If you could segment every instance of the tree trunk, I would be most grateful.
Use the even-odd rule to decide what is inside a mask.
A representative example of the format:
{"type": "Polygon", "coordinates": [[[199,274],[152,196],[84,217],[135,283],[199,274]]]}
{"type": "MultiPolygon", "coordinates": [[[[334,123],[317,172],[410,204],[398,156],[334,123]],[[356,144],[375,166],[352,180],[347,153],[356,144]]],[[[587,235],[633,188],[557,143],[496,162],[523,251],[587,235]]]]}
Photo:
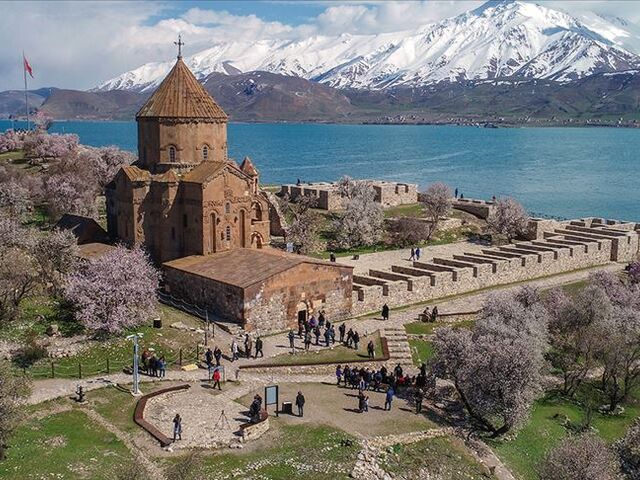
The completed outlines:
{"type": "Polygon", "coordinates": [[[465,407],[469,413],[471,417],[477,421],[487,430],[493,433],[497,432],[496,431],[495,427],[488,421],[480,415],[476,413],[469,403],[464,393],[460,387],[457,381],[454,381],[454,385],[465,407]]]}

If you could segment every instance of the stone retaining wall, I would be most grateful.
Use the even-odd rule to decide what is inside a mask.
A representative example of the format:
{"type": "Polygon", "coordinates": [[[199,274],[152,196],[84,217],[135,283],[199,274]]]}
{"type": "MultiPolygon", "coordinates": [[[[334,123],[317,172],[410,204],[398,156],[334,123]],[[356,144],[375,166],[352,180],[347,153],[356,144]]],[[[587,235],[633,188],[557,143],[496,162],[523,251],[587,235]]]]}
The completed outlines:
{"type": "Polygon", "coordinates": [[[371,270],[369,275],[353,276],[353,314],[358,315],[379,311],[383,304],[396,307],[469,292],[495,286],[509,284],[606,264],[612,261],[619,262],[629,262],[638,254],[639,236],[634,224],[618,224],[599,219],[584,219],[577,221],[546,223],[540,231],[543,238],[507,245],[487,248],[478,253],[462,253],[449,258],[435,258],[427,262],[413,262],[412,266],[392,266],[387,274],[379,270],[371,270]]]}

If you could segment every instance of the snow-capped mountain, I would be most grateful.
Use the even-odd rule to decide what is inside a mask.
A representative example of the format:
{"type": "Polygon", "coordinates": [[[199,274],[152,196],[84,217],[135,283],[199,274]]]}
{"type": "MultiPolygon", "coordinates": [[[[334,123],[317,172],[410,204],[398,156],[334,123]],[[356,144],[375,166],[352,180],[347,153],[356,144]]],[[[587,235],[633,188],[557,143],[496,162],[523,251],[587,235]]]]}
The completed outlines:
{"type": "MultiPolygon", "coordinates": [[[[478,80],[498,78],[518,80],[536,78],[567,82],[594,74],[632,69],[640,67],[640,27],[619,18],[599,15],[584,15],[579,19],[566,13],[525,1],[493,0],[476,9],[414,30],[374,35],[313,36],[299,41],[272,40],[255,42],[235,41],[217,44],[184,60],[201,80],[214,72],[230,74],[260,70],[285,75],[301,77],[341,88],[377,90],[392,86],[415,86],[447,81],[478,80]]],[[[101,84],[94,90],[125,90],[148,91],[155,88],[173,65],[171,61],[144,65],[101,84]]]]}

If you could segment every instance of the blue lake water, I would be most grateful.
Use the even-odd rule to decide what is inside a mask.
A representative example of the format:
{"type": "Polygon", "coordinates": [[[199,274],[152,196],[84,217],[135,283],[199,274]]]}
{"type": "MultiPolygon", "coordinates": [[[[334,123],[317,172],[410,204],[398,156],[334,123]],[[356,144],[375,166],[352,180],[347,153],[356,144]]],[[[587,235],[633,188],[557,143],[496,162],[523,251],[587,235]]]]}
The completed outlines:
{"type": "MultiPolygon", "coordinates": [[[[421,189],[436,181],[445,182],[468,197],[481,198],[508,195],[518,198],[531,213],[563,217],[599,216],[640,221],[640,129],[552,128],[489,129],[449,126],[393,126],[289,124],[230,124],[228,130],[229,155],[239,161],[248,154],[260,171],[262,183],[334,180],[344,175],[360,178],[376,178],[420,184],[421,189]]],[[[95,146],[114,145],[130,150],[136,150],[136,122],[55,122],[51,132],[77,133],[82,143],[95,146]]],[[[0,121],[0,132],[11,127],[10,121],[0,121]]]]}

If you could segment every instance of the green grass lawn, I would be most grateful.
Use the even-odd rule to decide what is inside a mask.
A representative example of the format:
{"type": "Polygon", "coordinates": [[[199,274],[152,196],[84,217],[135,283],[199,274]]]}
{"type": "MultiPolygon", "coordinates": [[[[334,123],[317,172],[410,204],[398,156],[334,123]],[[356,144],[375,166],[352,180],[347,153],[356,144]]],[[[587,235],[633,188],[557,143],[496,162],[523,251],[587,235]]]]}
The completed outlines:
{"type": "MultiPolygon", "coordinates": [[[[489,444],[497,454],[519,478],[526,480],[538,480],[536,469],[547,451],[552,448],[562,439],[569,435],[568,429],[562,425],[562,421],[567,418],[572,422],[580,422],[584,416],[584,412],[581,406],[564,398],[552,394],[538,401],[533,408],[529,422],[518,433],[516,438],[512,440],[489,440],[489,444]]],[[[612,442],[623,435],[628,427],[640,414],[640,391],[636,391],[634,397],[625,407],[625,414],[616,416],[611,416],[594,413],[593,425],[600,436],[608,442],[612,442]]]]}
{"type": "MultiPolygon", "coordinates": [[[[179,321],[195,327],[203,326],[200,320],[174,308],[159,304],[159,315],[163,322],[163,329],[154,329],[150,323],[130,330],[115,338],[92,343],[90,347],[73,356],[53,360],[55,376],[66,378],[77,378],[80,373],[78,365],[82,365],[82,377],[107,373],[107,359],[109,359],[109,372],[119,371],[124,367],[132,364],[132,343],[125,338],[128,333],[139,332],[143,334],[140,344],[140,352],[145,348],[152,348],[158,356],[164,354],[169,364],[178,362],[181,349],[184,363],[196,361],[197,345],[203,341],[203,335],[170,328],[170,324],[179,321]]],[[[46,359],[35,363],[25,371],[34,378],[51,378],[51,360],[46,359]]],[[[56,323],[59,319],[52,314],[46,322],[34,323],[32,327],[42,332],[49,323],[56,323]]]]}
{"type": "MultiPolygon", "coordinates": [[[[336,342],[335,347],[331,349],[324,349],[317,352],[311,352],[305,353],[298,350],[295,355],[288,353],[276,356],[267,360],[268,364],[287,365],[294,365],[302,363],[348,363],[368,358],[367,349],[367,345],[371,338],[374,340],[376,358],[381,358],[382,354],[382,345],[379,333],[375,332],[366,337],[361,337],[358,350],[347,347],[336,342]]],[[[298,338],[295,345],[299,347],[303,345],[298,338]]]]}
{"type": "Polygon", "coordinates": [[[15,151],[0,153],[0,163],[13,162],[20,161],[24,160],[24,153],[22,150],[18,150],[16,151],[15,151]]]}
{"type": "Polygon", "coordinates": [[[112,434],[93,422],[81,410],[72,410],[36,419],[29,420],[19,427],[11,441],[6,460],[0,463],[0,478],[13,480],[30,479],[111,479],[114,468],[132,461],[132,457],[126,447],[112,434]]]}
{"type": "Polygon", "coordinates": [[[475,324],[475,320],[464,320],[459,322],[424,322],[418,321],[405,324],[405,329],[407,334],[422,335],[432,335],[437,328],[450,327],[455,329],[460,328],[471,328],[475,324]]]}
{"type": "Polygon", "coordinates": [[[428,478],[465,479],[472,480],[494,478],[470,453],[459,439],[450,437],[437,437],[406,445],[395,445],[387,449],[379,462],[387,472],[401,476],[400,478],[428,478]]]}
{"type": "Polygon", "coordinates": [[[385,218],[404,217],[420,217],[424,216],[424,206],[420,203],[413,203],[415,204],[397,205],[399,206],[390,207],[384,210],[384,214],[385,218]]]}
{"type": "MultiPolygon", "coordinates": [[[[139,398],[134,396],[128,391],[132,385],[124,385],[120,387],[111,386],[87,392],[86,397],[90,407],[122,431],[133,434],[142,431],[140,427],[134,423],[133,418],[134,411],[139,398]]],[[[151,384],[141,383],[139,386],[140,390],[145,394],[160,388],[166,388],[168,384],[151,384]]]]}
{"type": "Polygon", "coordinates": [[[429,361],[434,355],[434,350],[432,342],[425,340],[413,339],[409,339],[408,342],[409,343],[414,365],[418,366],[429,361]]]}
{"type": "Polygon", "coordinates": [[[339,430],[319,425],[282,425],[276,418],[270,420],[271,429],[249,452],[241,450],[232,453],[227,449],[203,459],[204,478],[211,479],[246,478],[259,479],[333,480],[348,479],[356,460],[359,449],[358,441],[353,437],[339,430]],[[353,442],[351,446],[343,446],[341,442],[348,439],[353,442]]]}

